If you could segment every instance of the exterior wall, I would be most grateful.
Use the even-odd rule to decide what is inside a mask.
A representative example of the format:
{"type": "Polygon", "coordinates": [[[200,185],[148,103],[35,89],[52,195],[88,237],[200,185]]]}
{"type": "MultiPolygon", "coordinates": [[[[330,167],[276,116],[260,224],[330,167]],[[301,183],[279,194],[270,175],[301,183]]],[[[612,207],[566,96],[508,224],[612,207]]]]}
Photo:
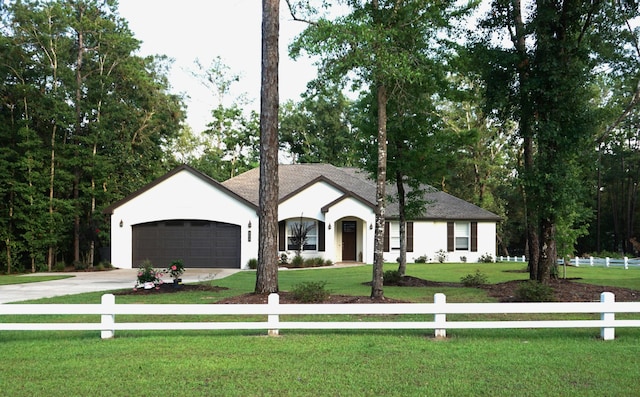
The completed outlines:
{"type": "Polygon", "coordinates": [[[310,218],[324,221],[324,215],[321,211],[322,207],[342,196],[343,192],[330,185],[325,182],[318,182],[286,200],[281,203],[278,208],[278,221],[299,218],[310,218]]]}
{"type": "MultiPolygon", "coordinates": [[[[414,221],[414,247],[413,252],[407,252],[407,262],[411,263],[421,256],[426,255],[429,262],[437,262],[437,252],[441,250],[445,252],[447,257],[445,262],[461,262],[461,257],[465,256],[468,263],[478,262],[479,257],[489,253],[495,261],[496,255],[496,246],[495,242],[496,222],[478,222],[478,229],[477,238],[478,246],[476,252],[458,250],[453,252],[447,252],[447,221],[414,221]]],[[[392,250],[389,252],[385,252],[384,257],[385,262],[396,262],[399,255],[399,250],[392,250]]]]}
{"type": "MultiPolygon", "coordinates": [[[[300,217],[314,219],[325,222],[325,251],[304,251],[300,254],[303,258],[320,257],[336,262],[342,261],[342,247],[341,222],[345,220],[354,220],[358,222],[357,252],[362,254],[362,261],[370,264],[373,260],[373,230],[368,229],[368,225],[373,224],[374,220],[373,210],[361,202],[351,197],[345,198],[329,208],[328,212],[322,213],[321,208],[343,196],[343,192],[324,182],[319,182],[281,203],[278,210],[279,221],[300,219],[300,217]]],[[[289,251],[280,251],[280,253],[286,252],[290,259],[296,253],[289,251]]]]}
{"type": "Polygon", "coordinates": [[[368,227],[375,224],[375,215],[373,209],[353,198],[349,197],[335,204],[324,214],[327,227],[331,224],[331,230],[326,231],[327,252],[326,253],[327,257],[335,262],[342,262],[342,221],[354,220],[358,222],[357,228],[358,232],[357,249],[358,256],[362,251],[362,262],[367,263],[373,263],[374,231],[368,227]]]}
{"type": "Polygon", "coordinates": [[[258,245],[258,219],[255,209],[185,170],[180,172],[129,201],[114,209],[111,219],[111,259],[114,266],[122,268],[132,268],[132,226],[141,223],[175,219],[207,220],[238,225],[241,227],[241,267],[246,268],[248,259],[257,257],[258,245]],[[251,230],[251,242],[248,241],[248,234],[251,230]]]}

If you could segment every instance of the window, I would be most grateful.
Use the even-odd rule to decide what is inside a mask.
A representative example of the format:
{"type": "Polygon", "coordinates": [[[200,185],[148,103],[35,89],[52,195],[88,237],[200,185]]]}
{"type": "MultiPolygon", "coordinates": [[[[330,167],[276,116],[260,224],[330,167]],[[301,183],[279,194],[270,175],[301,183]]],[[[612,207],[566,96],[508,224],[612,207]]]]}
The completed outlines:
{"type": "Polygon", "coordinates": [[[391,222],[389,223],[390,229],[390,248],[394,250],[399,250],[400,248],[400,223],[398,222],[391,222]]]}
{"type": "Polygon", "coordinates": [[[318,239],[317,230],[317,225],[315,220],[306,220],[291,220],[286,222],[286,228],[287,250],[297,251],[299,248],[301,238],[302,240],[302,251],[317,250],[317,243],[318,239]]]}
{"type": "Polygon", "coordinates": [[[478,231],[477,232],[478,222],[447,222],[447,252],[460,251],[466,251],[477,252],[478,237],[477,239],[478,231]]]}
{"type": "Polygon", "coordinates": [[[465,223],[461,223],[455,222],[455,250],[462,250],[466,251],[469,250],[469,246],[470,230],[469,223],[463,222],[465,223]]]}
{"type": "MultiPolygon", "coordinates": [[[[400,250],[400,222],[385,222],[384,235],[384,252],[390,252],[390,250],[400,250]]],[[[413,252],[413,222],[406,222],[406,227],[405,231],[406,235],[406,248],[407,252],[413,252]]]]}

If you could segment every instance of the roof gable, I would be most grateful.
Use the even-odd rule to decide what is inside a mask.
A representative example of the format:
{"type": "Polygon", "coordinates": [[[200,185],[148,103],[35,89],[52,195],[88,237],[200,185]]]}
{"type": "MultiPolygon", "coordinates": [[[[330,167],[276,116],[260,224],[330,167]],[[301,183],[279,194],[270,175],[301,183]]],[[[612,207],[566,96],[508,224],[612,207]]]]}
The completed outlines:
{"type": "Polygon", "coordinates": [[[212,178],[204,174],[185,164],[183,164],[160,177],[120,200],[117,201],[103,210],[103,213],[108,214],[112,214],[115,209],[130,201],[157,186],[169,180],[174,176],[183,171],[190,173],[207,184],[220,190],[241,202],[257,210],[257,206],[221,184],[212,178]]]}

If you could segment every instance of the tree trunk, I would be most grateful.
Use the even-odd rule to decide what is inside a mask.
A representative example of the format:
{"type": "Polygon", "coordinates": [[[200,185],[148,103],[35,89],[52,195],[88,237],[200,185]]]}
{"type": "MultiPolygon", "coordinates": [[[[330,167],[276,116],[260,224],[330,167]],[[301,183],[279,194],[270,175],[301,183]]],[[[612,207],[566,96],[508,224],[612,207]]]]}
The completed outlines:
{"type": "Polygon", "coordinates": [[[5,240],[6,249],[7,263],[7,274],[11,274],[12,263],[11,244],[11,240],[8,236],[5,240]]]}
{"type": "Polygon", "coordinates": [[[540,249],[538,230],[538,214],[535,196],[531,191],[532,187],[531,179],[534,174],[534,161],[533,130],[532,121],[533,113],[529,89],[530,67],[530,61],[526,45],[526,31],[523,18],[520,0],[514,0],[513,5],[513,11],[516,35],[512,40],[519,57],[517,69],[519,84],[519,122],[520,134],[523,138],[524,176],[525,181],[523,191],[526,219],[526,226],[530,279],[536,279],[538,272],[540,249]]]}
{"type": "Polygon", "coordinates": [[[259,245],[255,292],[260,294],[278,292],[278,246],[277,242],[278,230],[278,104],[279,99],[278,86],[278,69],[279,55],[278,51],[279,21],[279,0],[262,0],[262,70],[261,93],[260,130],[260,166],[259,199],[259,245]]]}
{"type": "Polygon", "coordinates": [[[537,279],[540,282],[544,284],[548,284],[551,277],[551,270],[556,266],[557,260],[556,231],[555,222],[550,219],[545,218],[541,223],[542,246],[538,270],[537,279]]]}
{"type": "MultiPolygon", "coordinates": [[[[55,123],[52,128],[51,141],[50,171],[49,186],[49,227],[50,239],[55,235],[54,224],[54,191],[55,169],[55,140],[57,128],[55,123]]],[[[47,266],[49,271],[52,271],[54,262],[55,249],[52,243],[49,244],[47,256],[47,266]]]]}
{"type": "Polygon", "coordinates": [[[402,171],[396,170],[396,183],[398,192],[397,194],[399,210],[399,221],[400,243],[400,251],[398,271],[402,277],[406,272],[406,258],[407,248],[406,223],[405,194],[402,171]]]}
{"type": "Polygon", "coordinates": [[[378,156],[377,169],[376,192],[375,222],[374,253],[374,261],[373,268],[371,298],[383,298],[383,291],[384,237],[386,186],[387,138],[386,124],[387,120],[386,110],[387,102],[387,94],[385,84],[380,84],[377,88],[378,120],[378,156]]]}
{"type": "MultiPolygon", "coordinates": [[[[82,113],[82,89],[83,83],[82,70],[84,49],[84,33],[81,29],[77,29],[77,41],[78,45],[76,57],[75,74],[76,81],[75,102],[75,111],[76,115],[73,144],[76,146],[75,150],[79,151],[78,147],[80,144],[79,139],[82,132],[82,124],[83,120],[82,113]]],[[[76,209],[74,216],[74,239],[73,243],[74,263],[80,263],[80,207],[79,186],[81,182],[81,166],[77,165],[74,173],[73,192],[73,198],[76,209]]],[[[83,16],[84,8],[79,6],[78,22],[81,22],[83,16]]],[[[78,160],[81,156],[77,156],[78,160]]]]}

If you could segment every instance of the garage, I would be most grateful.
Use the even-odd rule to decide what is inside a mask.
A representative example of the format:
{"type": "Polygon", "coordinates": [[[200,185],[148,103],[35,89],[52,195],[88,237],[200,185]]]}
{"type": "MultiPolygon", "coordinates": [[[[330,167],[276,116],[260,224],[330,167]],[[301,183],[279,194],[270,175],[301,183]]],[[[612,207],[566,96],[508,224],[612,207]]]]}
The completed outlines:
{"type": "Polygon", "coordinates": [[[240,226],[226,223],[202,220],[165,220],[132,225],[132,258],[134,267],[138,267],[145,260],[150,260],[156,268],[167,267],[172,260],[182,260],[186,268],[241,268],[240,226]]]}

